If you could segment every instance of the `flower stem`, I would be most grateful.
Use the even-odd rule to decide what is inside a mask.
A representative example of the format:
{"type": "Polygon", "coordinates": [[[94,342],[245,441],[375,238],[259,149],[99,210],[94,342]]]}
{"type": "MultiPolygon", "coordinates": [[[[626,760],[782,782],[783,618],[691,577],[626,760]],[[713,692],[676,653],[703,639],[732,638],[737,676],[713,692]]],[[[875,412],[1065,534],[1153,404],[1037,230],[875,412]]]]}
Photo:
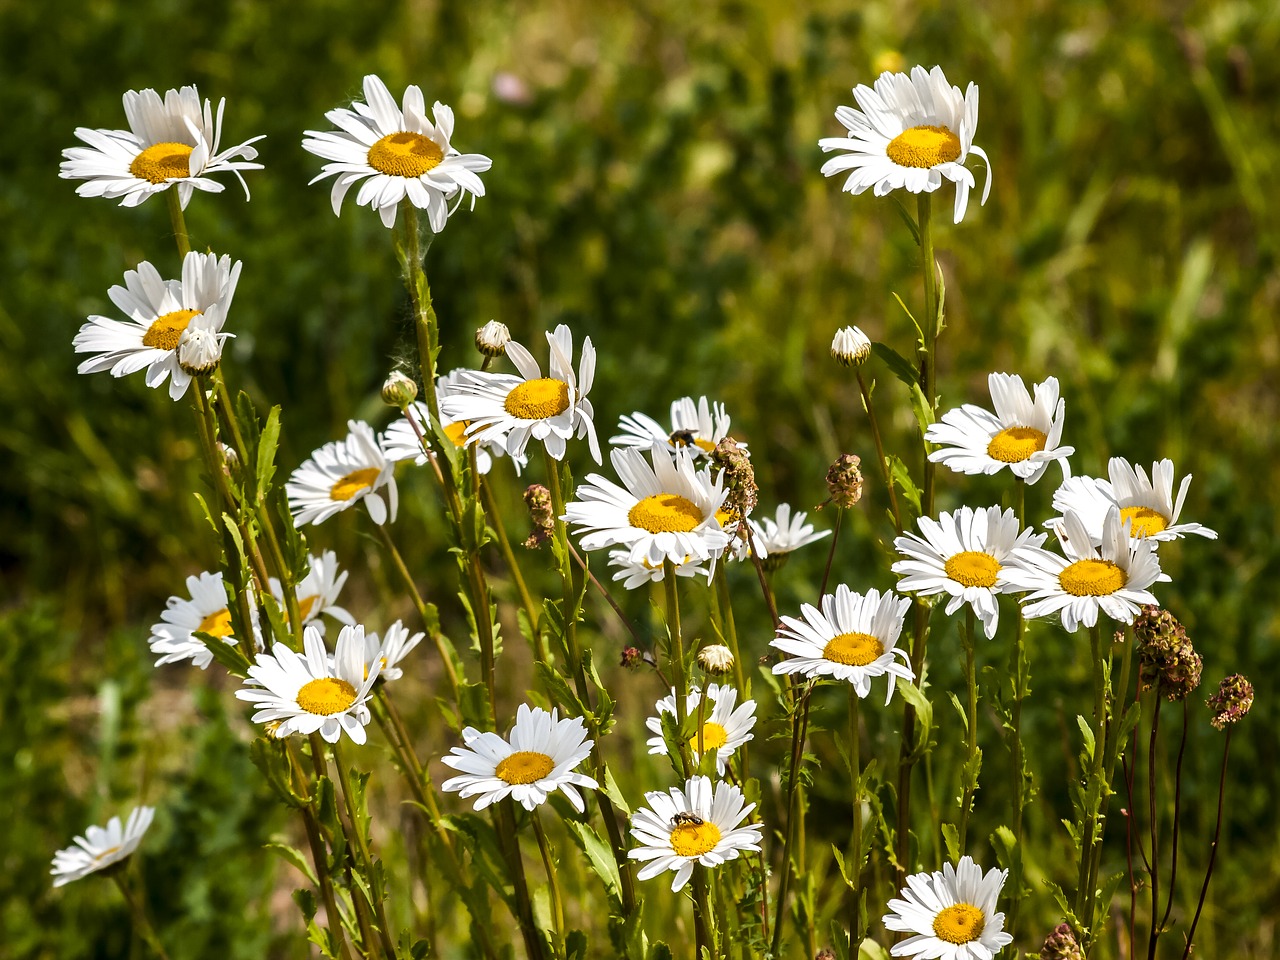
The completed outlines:
{"type": "Polygon", "coordinates": [[[492,519],[491,525],[497,536],[501,551],[513,578],[531,627],[536,635],[540,611],[532,598],[504,526],[491,485],[483,479],[480,484],[485,510],[492,519]]]}
{"type": "Polygon", "coordinates": [[[792,869],[791,853],[797,832],[800,769],[803,759],[803,745],[807,736],[810,696],[814,684],[810,681],[804,685],[797,702],[793,705],[791,750],[786,789],[787,813],[781,867],[781,874],[775,907],[774,926],[770,950],[771,955],[778,957],[784,928],[784,918],[792,869]]]}
{"type": "Polygon", "coordinates": [[[819,592],[819,597],[826,596],[829,578],[842,526],[842,522],[845,510],[837,506],[835,524],[819,592]]]}
{"type": "Polygon", "coordinates": [[[1100,848],[1099,822],[1103,789],[1103,761],[1106,744],[1106,689],[1104,672],[1105,666],[1101,638],[1101,626],[1096,624],[1090,629],[1091,651],[1093,659],[1095,700],[1094,711],[1094,740],[1084,798],[1079,869],[1075,912],[1091,945],[1095,937],[1093,922],[1096,900],[1090,881],[1096,848],[1100,848]]]}
{"type": "Polygon", "coordinates": [[[1227,726],[1220,778],[1215,831],[1205,875],[1195,913],[1186,935],[1186,944],[1181,960],[1187,960],[1191,953],[1194,935],[1204,906],[1220,840],[1225,793],[1226,775],[1231,734],[1231,727],[1227,726]]]}
{"type": "Polygon", "coordinates": [[[669,559],[664,559],[664,573],[663,582],[666,600],[666,617],[669,636],[668,663],[674,679],[675,693],[675,711],[679,737],[678,752],[682,778],[687,780],[693,773],[691,754],[685,734],[687,718],[687,701],[689,690],[683,643],[675,564],[669,559]]]}
{"type": "Polygon", "coordinates": [[[553,945],[553,953],[560,958],[564,956],[565,946],[563,897],[560,886],[554,857],[549,845],[544,826],[539,815],[539,811],[535,809],[530,816],[533,825],[551,894],[554,938],[553,945]]]}
{"type": "Polygon", "coordinates": [[[853,787],[851,804],[852,808],[851,850],[849,869],[853,883],[849,895],[850,919],[848,956],[854,960],[858,957],[861,943],[865,935],[864,922],[861,911],[863,893],[861,878],[863,868],[862,845],[862,794],[860,752],[860,700],[854,686],[850,683],[848,694],[848,729],[851,783],[853,787]]]}
{"type": "Polygon", "coordinates": [[[179,195],[178,188],[174,186],[165,191],[169,216],[180,259],[184,259],[191,251],[191,244],[179,195]]]}
{"type": "Polygon", "coordinates": [[[1171,869],[1165,910],[1160,925],[1162,931],[1166,926],[1173,906],[1177,873],[1180,832],[1180,820],[1182,789],[1182,771],[1188,732],[1188,718],[1187,699],[1182,700],[1183,710],[1182,727],[1175,773],[1175,793],[1173,813],[1171,863],[1171,869]]]}
{"type": "Polygon", "coordinates": [[[290,738],[286,743],[292,775],[306,794],[311,795],[311,802],[300,807],[315,872],[326,914],[326,921],[332,942],[338,946],[340,958],[349,960],[350,951],[335,897],[332,880],[329,874],[326,846],[312,805],[315,801],[307,776],[298,757],[293,742],[290,738]]]}
{"type": "Polygon", "coordinates": [[[112,871],[112,877],[126,902],[130,912],[134,929],[149,948],[161,960],[170,960],[158,938],[141,899],[135,896],[126,882],[122,870],[112,871]]]}
{"type": "Polygon", "coordinates": [[[333,760],[337,773],[359,859],[359,865],[365,880],[376,918],[378,937],[387,960],[397,957],[385,912],[383,884],[378,880],[378,872],[374,868],[374,861],[357,799],[352,788],[350,773],[343,755],[339,739],[332,744],[333,760]]]}
{"type": "Polygon", "coordinates": [[[1161,707],[1163,699],[1157,691],[1148,748],[1148,799],[1150,862],[1151,923],[1148,941],[1148,960],[1154,960],[1157,942],[1161,929],[1156,920],[1159,896],[1159,874],[1158,817],[1156,784],[1157,748],[1161,707]]]}
{"type": "MultiPolygon", "coordinates": [[[[1008,930],[1016,938],[1017,919],[1023,896],[1023,820],[1030,779],[1025,768],[1021,729],[1022,708],[1029,691],[1030,675],[1030,664],[1025,645],[1026,621],[1020,601],[1016,606],[1016,616],[1012,662],[1014,693],[1011,715],[1011,744],[1013,772],[1015,780],[1013,822],[1014,845],[1011,851],[1009,923],[1008,930]]],[[[1015,508],[1019,533],[1025,528],[1026,502],[1026,482],[1015,479],[1015,508]]]]}
{"type": "Polygon", "coordinates": [[[696,956],[701,960],[705,949],[711,960],[721,960],[710,906],[708,890],[709,878],[709,869],[700,863],[694,865],[692,883],[693,887],[695,930],[696,956]]]}
{"type": "Polygon", "coordinates": [[[883,482],[887,491],[897,533],[901,535],[904,530],[899,506],[888,460],[885,453],[881,433],[871,400],[871,394],[860,366],[855,368],[855,373],[867,414],[883,482]]]}
{"type": "Polygon", "coordinates": [[[972,607],[967,607],[964,626],[961,633],[966,662],[967,707],[966,722],[966,763],[964,773],[962,799],[958,832],[958,847],[961,855],[965,854],[969,818],[977,785],[978,742],[977,731],[977,689],[974,634],[974,616],[972,607]]]}
{"type": "Polygon", "coordinates": [[[535,921],[523,860],[519,847],[515,818],[514,800],[508,797],[494,805],[494,819],[502,851],[507,862],[517,906],[517,917],[526,949],[527,960],[544,960],[546,953],[546,942],[535,921]]]}

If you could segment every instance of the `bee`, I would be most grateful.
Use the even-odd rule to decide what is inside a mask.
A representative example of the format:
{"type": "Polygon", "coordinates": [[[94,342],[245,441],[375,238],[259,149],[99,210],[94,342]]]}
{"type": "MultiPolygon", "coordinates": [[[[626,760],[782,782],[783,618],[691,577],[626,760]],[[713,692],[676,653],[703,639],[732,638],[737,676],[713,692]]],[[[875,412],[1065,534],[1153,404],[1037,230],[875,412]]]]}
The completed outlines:
{"type": "Polygon", "coordinates": [[[669,437],[669,443],[673,446],[687,447],[695,444],[696,442],[694,431],[687,429],[681,429],[672,432],[669,437]]]}
{"type": "Polygon", "coordinates": [[[676,827],[683,826],[702,826],[705,822],[701,817],[693,813],[681,811],[675,814],[672,819],[672,825],[676,827]]]}

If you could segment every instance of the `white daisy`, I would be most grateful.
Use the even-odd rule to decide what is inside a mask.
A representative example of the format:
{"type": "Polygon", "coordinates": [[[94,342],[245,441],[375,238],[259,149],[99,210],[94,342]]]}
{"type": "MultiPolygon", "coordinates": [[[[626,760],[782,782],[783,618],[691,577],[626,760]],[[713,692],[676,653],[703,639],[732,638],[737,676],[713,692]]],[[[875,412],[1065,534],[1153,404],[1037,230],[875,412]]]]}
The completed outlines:
{"type": "Polygon", "coordinates": [[[123,827],[119,816],[113,816],[105,827],[94,825],[87,828],[84,835],[75,837],[74,845],[56,852],[52,862],[53,887],[59,887],[124,860],[134,852],[153,820],[155,808],[147,806],[139,806],[132,811],[123,827]]]}
{"type": "Polygon", "coordinates": [[[971,82],[962,96],[959,87],[949,85],[940,66],[928,71],[917,65],[910,74],[883,72],[871,88],[861,84],[852,91],[860,109],[838,106],[835,116],[849,132],[849,138],[824,138],[818,142],[824,152],[849,151],[825,162],[821,171],[826,177],[850,171],[842,190],[857,195],[872,187],[878,197],[900,188],[912,193],[933,192],[941,186],[944,178],[956,184],[954,223],[962,222],[967,206],[969,191],[976,184],[972,173],[964,166],[970,153],[981,157],[987,169],[982,201],[985,205],[991,186],[990,163],[984,151],[972,143],[978,119],[979,88],[971,82]]]}
{"type": "MultiPolygon", "coordinates": [[[[320,619],[325,613],[344,624],[355,624],[355,619],[347,610],[336,603],[339,594],[348,577],[348,571],[340,571],[335,552],[327,549],[320,557],[310,556],[308,573],[297,585],[295,589],[302,625],[314,624],[323,636],[326,624],[320,619]]],[[[271,578],[270,585],[273,595],[283,607],[285,601],[282,587],[279,579],[271,578]]]]}
{"type": "MultiPolygon", "coordinates": [[[[649,583],[663,582],[665,568],[662,562],[653,564],[644,559],[636,561],[631,559],[630,549],[619,549],[609,551],[609,566],[614,569],[612,581],[624,581],[625,589],[632,590],[649,583]]],[[[712,572],[706,565],[692,561],[677,564],[675,568],[676,576],[685,577],[705,576],[709,583],[712,572]]]]}
{"type": "Polygon", "coordinates": [[[441,761],[463,773],[441,784],[441,790],[459,792],[462,799],[478,796],[473,809],[480,810],[509,795],[530,812],[547,800],[550,793],[559,789],[579,813],[586,809],[577,788],[598,789],[598,783],[590,777],[572,771],[591,753],[593,741],[586,739],[586,729],[580,717],[559,719],[557,709],[550,712],[523,704],[518,707],[516,722],[506,740],[494,732],[482,732],[470,727],[463,730],[464,746],[455,748],[441,761]]]}
{"type": "Polygon", "coordinates": [[[1058,461],[1066,477],[1070,476],[1069,458],[1075,448],[1060,445],[1066,402],[1060,398],[1057,379],[1051,376],[1034,387],[1034,402],[1020,376],[992,372],[988,379],[995,414],[975,405],[965,404],[944,414],[941,421],[930,424],[924,440],[941,447],[928,455],[931,461],[943,463],[955,471],[966,474],[994,474],[1007,466],[1020,479],[1032,485],[1038,481],[1050,462],[1058,461]]]}
{"type": "MultiPolygon", "coordinates": [[[[1080,517],[1094,542],[1100,543],[1106,516],[1113,505],[1120,509],[1121,520],[1130,523],[1130,536],[1158,542],[1176,540],[1191,534],[1217,540],[1217,532],[1198,523],[1177,523],[1192,479],[1190,475],[1184,477],[1174,498],[1174,464],[1169,458],[1153,463],[1150,478],[1141,466],[1135,468],[1126,459],[1114,457],[1108,463],[1109,481],[1087,477],[1071,478],[1064,482],[1053,495],[1053,507],[1063,514],[1073,512],[1080,517]]],[[[1052,528],[1061,521],[1055,518],[1047,524],[1052,528]]]]}
{"type": "Polygon", "coordinates": [[[363,500],[373,521],[380,525],[389,519],[394,522],[398,507],[398,492],[394,476],[394,462],[385,455],[371,427],[362,421],[351,420],[347,422],[350,432],[344,440],[329,443],[314,452],[311,458],[294,471],[286,485],[289,504],[297,525],[317,524],[363,500]],[[386,486],[386,502],[379,491],[386,486]]]}
{"type": "Polygon", "coordinates": [[[918,873],[907,877],[907,888],[901,891],[905,899],[889,899],[883,921],[886,929],[915,934],[892,946],[891,955],[916,957],[926,960],[989,960],[1014,938],[1003,931],[1004,914],[995,910],[1008,871],[993,868],[985,874],[969,856],[963,856],[957,865],[945,864],[942,871],[918,873]]]}
{"type": "Polygon", "coordinates": [[[480,154],[462,154],[451,145],[454,125],[453,110],[436,100],[432,109],[434,122],[427,118],[424,96],[418,85],[407,86],[402,106],[397,105],[383,81],[373,74],[363,79],[365,102],[354,102],[351,109],[337,108],[325,114],[339,131],[306,131],[303,148],[328,161],[311,183],[336,175],[331,194],[334,214],[340,214],[342,201],[351,186],[363,180],[355,203],[377,209],[386,228],[394,227],[397,205],[407,196],[414,206],[427,211],[432,232],[441,233],[451,211],[448,201],[456,197],[453,210],[469,192],[473,200],[486,192],[478,173],[489,170],[492,160],[480,154]]]}
{"type": "Polygon", "coordinates": [[[59,178],[87,181],[75,188],[78,195],[120,198],[122,206],[135,206],[176,184],[183,210],[197,189],[215,193],[224,191],[224,185],[209,178],[212,174],[231,173],[239,180],[248,199],[249,191],[240,171],[262,169],[262,164],[253,163],[258,151],[250,145],[264,137],[258,136],[220,153],[219,149],[225,99],[220,100],[215,121],[208,98],[202,104],[195,86],[185,86],[178,90],[167,90],[163,101],[154,89],[125,92],[123,102],[129,130],[77,128],[74,135],[89,146],[64,149],[59,178]]]}
{"type": "Polygon", "coordinates": [[[872,351],[872,342],[862,330],[855,326],[847,326],[836,331],[833,337],[830,352],[833,359],[845,366],[859,366],[868,359],[872,351]]]}
{"type": "Polygon", "coordinates": [[[293,734],[307,735],[318,732],[328,742],[337,742],[343,731],[357,744],[366,743],[366,727],[371,716],[367,703],[379,674],[378,663],[372,664],[366,672],[364,630],[362,626],[344,626],[339,635],[334,656],[329,656],[319,631],[313,624],[304,629],[304,653],[298,653],[279,643],[274,644],[271,654],[260,654],[249,671],[244,688],[236,691],[235,697],[255,704],[254,723],[279,724],[272,734],[281,738],[293,734]]]}
{"type": "Polygon", "coordinates": [[[1142,605],[1158,603],[1148,588],[1156,583],[1171,579],[1161,571],[1154,541],[1129,538],[1118,508],[1113,505],[1105,518],[1101,543],[1095,546],[1081,517],[1068,512],[1056,532],[1065,558],[1039,548],[1028,547],[1013,552],[999,576],[1013,590],[1030,591],[1022,600],[1025,617],[1033,618],[1060,614],[1063,628],[1073,632],[1080,623],[1093,628],[1100,610],[1116,622],[1131,623],[1142,605]]]}
{"type": "Polygon", "coordinates": [[[800,673],[809,678],[827,676],[852,683],[858,696],[864,698],[869,694],[872,679],[884,675],[888,680],[886,704],[891,700],[895,687],[895,676],[911,682],[914,678],[906,651],[896,646],[910,601],[891,592],[880,593],[873,588],[864,595],[852,592],[847,585],[840,584],[833,595],[822,596],[820,610],[809,604],[801,605],[803,619],[782,616],[782,626],[770,645],[791,656],[772,667],[774,674],[800,673]],[[895,656],[902,658],[903,663],[895,663],[895,656]]]}
{"type": "MultiPolygon", "coordinates": [[[[392,423],[382,435],[382,444],[387,457],[396,462],[411,459],[418,465],[424,465],[428,462],[419,437],[419,430],[424,437],[430,429],[430,416],[426,404],[418,402],[406,407],[406,416],[412,416],[418,427],[418,431],[403,417],[392,423]]],[[[498,438],[477,444],[476,468],[481,475],[489,473],[495,456],[500,457],[505,455],[502,439],[498,438]]],[[[467,443],[466,429],[471,425],[469,421],[450,418],[442,412],[441,425],[447,437],[461,450],[467,443]]],[[[458,392],[458,384],[465,370],[458,369],[436,379],[437,401],[442,401],[458,392]]],[[[527,464],[527,456],[523,455],[512,459],[518,476],[527,464]]]]}
{"type": "Polygon", "coordinates": [[[1014,550],[1029,546],[1041,547],[1046,537],[1029,529],[1021,531],[1015,510],[992,506],[980,511],[966,506],[953,513],[943,512],[936,520],[924,516],[917,522],[924,537],[909,532],[894,541],[895,549],[908,558],[893,564],[892,571],[902,576],[897,590],[924,596],[949,595],[946,612],[950,617],[966,602],[983,623],[987,638],[995,637],[999,612],[997,595],[1010,589],[998,576],[1014,550]]]}
{"type": "MultiPolygon", "coordinates": [[[[611,438],[609,442],[617,446],[648,449],[656,443],[666,445],[672,452],[681,448],[687,448],[695,459],[709,455],[720,440],[729,435],[731,420],[722,403],[710,403],[704,395],[695,403],[691,397],[683,397],[671,403],[670,430],[665,428],[655,420],[640,411],[621,417],[619,423],[620,434],[611,438]]],[[[746,450],[746,444],[738,444],[741,449],[746,450]]]]}
{"type": "MultiPolygon", "coordinates": [[[[735,709],[738,692],[734,687],[712,683],[706,689],[707,698],[713,705],[709,715],[704,717],[700,739],[697,731],[688,739],[696,763],[700,760],[699,741],[706,751],[715,750],[717,775],[723,778],[727,762],[741,745],[753,739],[756,704],[754,700],[747,700],[735,709]]],[[[662,713],[676,714],[676,694],[673,688],[671,694],[656,703],[657,716],[647,718],[646,726],[655,736],[648,739],[649,754],[665,756],[669,753],[662,733],[662,713]]],[[[686,716],[695,717],[702,698],[701,688],[694,685],[686,698],[686,716]]]]}
{"type": "Polygon", "coordinates": [[[628,852],[629,858],[648,862],[637,872],[637,880],[648,880],[668,870],[675,871],[671,889],[678,892],[690,879],[695,863],[710,868],[738,858],[742,852],[760,851],[762,825],[758,824],[741,825],[755,808],[755,803],[745,803],[740,787],[723,781],[716,783],[713,794],[711,780],[703,775],[687,780],[684,790],[673,786],[668,792],[654,791],[644,794],[650,808],[637,810],[631,818],[631,834],[641,844],[628,852]]]}
{"type": "Polygon", "coordinates": [[[652,468],[640,451],[628,448],[611,450],[610,457],[623,487],[598,474],[590,474],[576,490],[577,499],[566,506],[565,522],[578,526],[582,547],[590,552],[619,544],[629,548],[629,560],[657,567],[668,559],[678,566],[691,562],[701,563],[718,555],[729,543],[729,536],[722,528],[717,516],[726,495],[720,476],[713,480],[708,470],[695,470],[691,454],[684,448],[677,450],[674,461],[656,443],[651,449],[652,468]]]}
{"type": "Polygon", "coordinates": [[[130,318],[127,322],[96,315],[90,316],[72,341],[76,352],[97,354],[79,365],[76,372],[83,374],[110,371],[113,376],[122,377],[146,367],[145,383],[156,389],[169,377],[169,394],[174,401],[183,397],[192,378],[179,362],[178,349],[185,330],[198,326],[220,342],[230,335],[220,332],[232,301],[242,264],[227,257],[191,252],[183,259],[182,280],[162,280],[156,268],[146,260],[124,275],[125,286],[112,286],[107,294],[117,308],[130,318]]]}
{"type": "MultiPolygon", "coordinates": [[[[148,643],[152,652],[159,655],[156,666],[189,660],[203,671],[212,663],[213,655],[207,646],[194,634],[205,633],[221,639],[231,645],[236,644],[222,572],[204,572],[197,576],[186,577],[186,585],[190,599],[171,595],[158,623],[152,625],[148,643]]],[[[257,622],[253,625],[255,646],[260,642],[257,622]]],[[[256,621],[257,610],[250,594],[250,610],[256,621]]]]}
{"type": "Polygon", "coordinates": [[[779,505],[774,518],[764,517],[759,521],[749,518],[748,523],[752,531],[754,543],[762,558],[768,558],[775,566],[785,559],[787,555],[803,546],[819,541],[830,534],[830,530],[816,531],[813,525],[807,523],[807,512],[799,511],[793,515],[791,505],[784,503],[779,505]]]}
{"type": "Polygon", "coordinates": [[[368,672],[376,666],[379,679],[385,681],[398,679],[403,676],[403,671],[398,665],[408,653],[421,643],[425,636],[423,632],[412,633],[401,621],[398,620],[385,631],[381,638],[377,633],[367,633],[365,637],[365,668],[368,672]]]}
{"type": "Polygon", "coordinates": [[[460,372],[454,385],[455,391],[441,401],[442,416],[471,423],[465,430],[469,442],[501,445],[512,457],[523,456],[530,438],[541,441],[554,459],[563,459],[568,439],[586,437],[595,462],[602,462],[593,421],[593,408],[587,397],[593,383],[596,355],[590,337],[584,338],[578,373],[572,369],[573,335],[565,324],[546,334],[549,346],[549,377],[543,377],[539,365],[526,348],[514,340],[506,345],[506,355],[519,370],[519,376],[466,370],[460,372]]]}

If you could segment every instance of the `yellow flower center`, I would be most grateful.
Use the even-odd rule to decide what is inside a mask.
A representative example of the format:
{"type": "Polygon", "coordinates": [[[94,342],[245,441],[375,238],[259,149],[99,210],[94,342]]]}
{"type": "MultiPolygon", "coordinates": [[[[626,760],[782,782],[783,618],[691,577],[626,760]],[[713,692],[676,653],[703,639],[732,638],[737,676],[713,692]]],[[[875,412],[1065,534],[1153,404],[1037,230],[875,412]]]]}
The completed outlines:
{"type": "Polygon", "coordinates": [[[369,165],[383,174],[416,179],[440,164],[444,158],[443,150],[433,141],[421,133],[399,132],[381,138],[369,148],[367,159],[369,165]]]}
{"type": "Polygon", "coordinates": [[[1124,587],[1126,582],[1126,573],[1112,561],[1092,559],[1087,559],[1072,563],[1059,574],[1060,585],[1068,593],[1074,596],[1104,596],[1112,594],[1124,587]]]}
{"type": "Polygon", "coordinates": [[[568,384],[561,380],[550,378],[540,378],[525,381],[511,390],[504,402],[504,410],[515,417],[527,420],[537,420],[550,418],[563,412],[569,407],[568,384]]]}
{"type": "Polygon", "coordinates": [[[992,437],[988,445],[987,452],[993,459],[1006,463],[1016,463],[1025,461],[1035,453],[1045,450],[1047,438],[1046,434],[1032,427],[1010,427],[1000,431],[992,437]]]}
{"type": "Polygon", "coordinates": [[[303,598],[298,601],[300,620],[305,621],[308,617],[313,607],[320,598],[320,595],[316,594],[303,598]]]}
{"type": "Polygon", "coordinates": [[[229,610],[225,608],[203,618],[196,632],[203,632],[219,638],[224,638],[232,635],[233,631],[229,610]]]}
{"type": "Polygon", "coordinates": [[[355,703],[357,696],[355,688],[347,681],[337,678],[326,677],[311,680],[300,689],[296,698],[298,705],[307,712],[315,715],[328,716],[347,710],[355,703]]]}
{"type": "MultiPolygon", "coordinates": [[[[705,752],[718,749],[727,743],[727,732],[724,726],[713,721],[708,721],[703,724],[702,733],[702,744],[705,752]]],[[[690,742],[697,748],[698,739],[696,733],[690,742]]]]}
{"type": "Polygon", "coordinates": [[[333,485],[330,492],[331,499],[335,501],[349,501],[364,489],[372,487],[380,473],[380,469],[371,467],[354,471],[344,476],[333,485]]]}
{"type": "Polygon", "coordinates": [[[516,751],[497,763],[495,775],[509,784],[527,784],[537,782],[549,774],[554,768],[554,763],[551,757],[543,753],[534,751],[516,751]]]}
{"type": "Polygon", "coordinates": [[[947,577],[967,587],[978,587],[989,588],[995,586],[1001,564],[993,557],[987,553],[975,551],[966,551],[956,554],[946,560],[944,568],[947,577]]]}
{"type": "Polygon", "coordinates": [[[958,945],[969,943],[980,938],[985,926],[985,918],[982,911],[975,906],[967,903],[961,903],[946,908],[939,912],[933,921],[933,929],[936,936],[947,943],[958,945]]]}
{"type": "Polygon", "coordinates": [[[672,532],[690,532],[702,523],[703,517],[701,510],[691,501],[679,495],[665,493],[646,497],[631,508],[628,514],[628,521],[631,526],[653,533],[672,532]]]}
{"type": "Polygon", "coordinates": [[[883,643],[876,637],[865,633],[852,632],[840,634],[830,640],[823,649],[824,659],[846,665],[857,666],[865,666],[873,662],[884,653],[883,643]]]}
{"type": "Polygon", "coordinates": [[[698,824],[682,823],[673,828],[670,835],[671,845],[674,853],[679,856],[692,857],[700,856],[715,848],[721,838],[721,830],[709,820],[698,824]]]}
{"type": "Polygon", "coordinates": [[[191,176],[189,159],[194,147],[185,144],[170,142],[161,142],[148,147],[141,151],[130,164],[129,170],[132,175],[153,184],[158,184],[174,178],[185,178],[191,176]]]}
{"type": "Polygon", "coordinates": [[[160,316],[152,323],[144,334],[142,342],[144,346],[162,350],[176,350],[182,334],[193,318],[201,314],[199,310],[178,310],[160,316]]]}
{"type": "Polygon", "coordinates": [[[466,430],[470,425],[470,421],[462,420],[445,425],[443,428],[446,436],[453,442],[456,447],[461,448],[466,445],[466,430]]]}
{"type": "Polygon", "coordinates": [[[1120,511],[1122,521],[1131,521],[1130,532],[1132,537],[1148,537],[1162,532],[1168,527],[1168,519],[1161,513],[1149,507],[1141,506],[1122,507],[1120,511]]]}
{"type": "Polygon", "coordinates": [[[886,147],[887,156],[900,166],[916,168],[930,168],[946,162],[956,161],[960,156],[961,146],[959,138],[946,125],[920,125],[909,129],[894,138],[886,147]]]}
{"type": "Polygon", "coordinates": [[[734,522],[738,519],[736,511],[725,507],[720,507],[715,514],[715,518],[719,526],[723,528],[730,523],[734,522]]]}

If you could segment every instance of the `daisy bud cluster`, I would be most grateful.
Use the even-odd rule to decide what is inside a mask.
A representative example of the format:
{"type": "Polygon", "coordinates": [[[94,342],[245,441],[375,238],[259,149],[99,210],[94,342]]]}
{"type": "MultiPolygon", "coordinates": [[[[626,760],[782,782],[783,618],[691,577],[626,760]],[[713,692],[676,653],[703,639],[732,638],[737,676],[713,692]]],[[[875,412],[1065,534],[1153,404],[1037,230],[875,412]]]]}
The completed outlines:
{"type": "Polygon", "coordinates": [[[1243,675],[1235,674],[1222,679],[1217,692],[1207,699],[1206,703],[1213,714],[1211,722],[1215,728],[1221,730],[1243,718],[1251,709],[1254,699],[1254,687],[1243,675]]]}
{"type": "Polygon", "coordinates": [[[1200,685],[1203,660],[1195,650],[1181,623],[1171,613],[1149,604],[1144,606],[1133,624],[1133,628],[1140,668],[1140,680],[1144,690],[1154,686],[1170,701],[1182,701],[1200,685]]]}

